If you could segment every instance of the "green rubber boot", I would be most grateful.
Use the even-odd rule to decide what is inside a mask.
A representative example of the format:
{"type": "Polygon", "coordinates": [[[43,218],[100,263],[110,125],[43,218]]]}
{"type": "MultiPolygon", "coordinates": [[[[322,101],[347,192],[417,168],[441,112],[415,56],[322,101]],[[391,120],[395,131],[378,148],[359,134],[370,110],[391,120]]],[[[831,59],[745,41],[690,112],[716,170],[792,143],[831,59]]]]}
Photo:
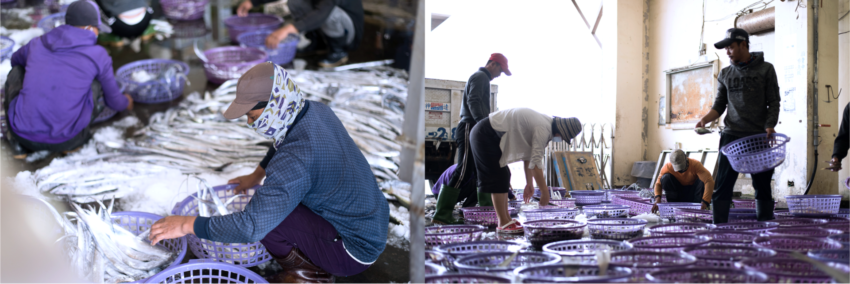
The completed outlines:
{"type": "Polygon", "coordinates": [[[480,191],[480,188],[477,192],[477,194],[478,202],[479,206],[493,206],[491,195],[490,193],[484,193],[480,191]]]}
{"type": "Polygon", "coordinates": [[[433,218],[433,222],[439,224],[453,224],[457,223],[453,215],[454,207],[457,202],[457,199],[460,192],[460,189],[444,185],[441,188],[441,189],[437,199],[436,210],[433,218]]]}

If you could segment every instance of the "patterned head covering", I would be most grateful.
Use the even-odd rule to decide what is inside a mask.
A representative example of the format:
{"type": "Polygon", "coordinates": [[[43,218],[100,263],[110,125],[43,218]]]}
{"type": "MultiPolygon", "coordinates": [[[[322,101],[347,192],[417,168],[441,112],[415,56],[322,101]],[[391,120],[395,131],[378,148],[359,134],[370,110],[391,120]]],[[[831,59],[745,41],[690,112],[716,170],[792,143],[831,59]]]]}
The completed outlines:
{"type": "Polygon", "coordinates": [[[582,131],[582,127],[580,122],[578,118],[573,117],[567,118],[557,117],[553,117],[552,125],[553,133],[561,134],[563,140],[568,142],[578,135],[582,131]]]}
{"type": "Polygon", "coordinates": [[[270,96],[267,105],[257,120],[249,126],[254,129],[258,133],[264,136],[275,140],[274,146],[276,150],[282,143],[288,131],[298,114],[304,107],[305,102],[302,94],[300,90],[291,79],[288,73],[281,66],[274,64],[274,80],[270,96]]]}

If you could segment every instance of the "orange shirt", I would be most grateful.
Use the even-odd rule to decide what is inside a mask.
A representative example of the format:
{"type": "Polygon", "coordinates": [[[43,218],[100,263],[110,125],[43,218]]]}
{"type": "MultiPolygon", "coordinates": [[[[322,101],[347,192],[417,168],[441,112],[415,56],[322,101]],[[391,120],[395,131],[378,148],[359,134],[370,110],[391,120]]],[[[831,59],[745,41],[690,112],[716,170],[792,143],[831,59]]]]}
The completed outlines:
{"type": "Polygon", "coordinates": [[[665,174],[669,173],[679,181],[683,185],[693,185],[697,178],[698,178],[704,183],[705,187],[703,198],[703,200],[710,203],[712,194],[714,189],[714,181],[710,172],[697,160],[689,158],[689,164],[688,168],[685,172],[681,173],[674,170],[671,163],[666,163],[662,168],[658,175],[658,178],[655,185],[655,195],[662,195],[661,179],[665,174]]]}

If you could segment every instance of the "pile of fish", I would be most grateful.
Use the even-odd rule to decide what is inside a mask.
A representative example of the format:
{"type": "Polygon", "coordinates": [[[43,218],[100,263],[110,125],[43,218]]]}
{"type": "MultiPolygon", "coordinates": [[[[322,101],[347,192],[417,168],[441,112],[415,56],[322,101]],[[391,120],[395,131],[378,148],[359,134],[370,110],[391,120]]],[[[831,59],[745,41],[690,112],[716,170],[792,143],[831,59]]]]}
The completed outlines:
{"type": "Polygon", "coordinates": [[[100,208],[96,209],[92,208],[84,209],[75,203],[72,204],[74,211],[60,214],[48,203],[44,202],[52,212],[53,216],[63,231],[63,236],[56,241],[68,257],[72,267],[82,279],[86,279],[96,283],[106,283],[129,282],[140,280],[152,276],[174,261],[176,254],[159,246],[153,246],[146,240],[149,235],[149,229],[138,236],[121,226],[113,222],[112,212],[114,201],[108,207],[98,200],[100,208]]]}
{"type": "Polygon", "coordinates": [[[223,203],[221,199],[209,184],[203,178],[196,178],[199,179],[198,189],[199,189],[196,195],[191,196],[197,200],[198,200],[198,204],[199,216],[203,217],[222,216],[232,213],[226,208],[239,198],[249,198],[250,196],[246,194],[237,194],[229,198],[223,203]]]}

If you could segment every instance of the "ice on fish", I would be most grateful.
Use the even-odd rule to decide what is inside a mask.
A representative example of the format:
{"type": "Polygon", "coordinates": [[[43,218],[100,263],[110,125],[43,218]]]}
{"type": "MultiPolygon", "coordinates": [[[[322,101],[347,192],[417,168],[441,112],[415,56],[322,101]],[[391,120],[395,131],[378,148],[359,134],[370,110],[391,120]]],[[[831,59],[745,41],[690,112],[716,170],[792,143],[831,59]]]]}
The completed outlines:
{"type": "Polygon", "coordinates": [[[140,83],[144,83],[149,81],[155,78],[155,76],[145,70],[135,70],[131,75],[131,79],[136,82],[140,83]]]}

